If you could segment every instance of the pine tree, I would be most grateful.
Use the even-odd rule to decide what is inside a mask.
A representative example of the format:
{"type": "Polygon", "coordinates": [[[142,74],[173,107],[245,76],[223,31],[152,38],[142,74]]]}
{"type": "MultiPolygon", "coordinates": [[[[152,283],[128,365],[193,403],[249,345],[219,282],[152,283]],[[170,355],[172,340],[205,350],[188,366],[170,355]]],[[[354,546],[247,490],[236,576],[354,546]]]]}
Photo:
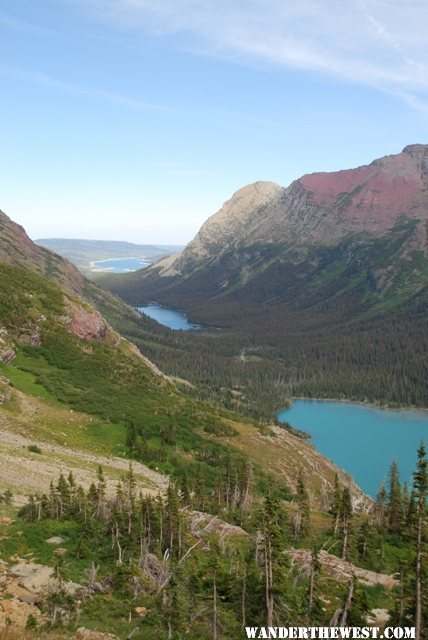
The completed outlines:
{"type": "Polygon", "coordinates": [[[310,525],[310,511],[309,496],[306,489],[303,477],[302,471],[300,471],[297,483],[297,496],[298,512],[295,519],[294,525],[295,537],[304,536],[308,533],[310,525]]]}
{"type": "Polygon", "coordinates": [[[403,502],[399,468],[396,459],[394,459],[391,464],[389,474],[388,512],[388,530],[392,533],[401,533],[403,516],[403,502]]]}
{"type": "Polygon", "coordinates": [[[264,547],[265,581],[265,598],[266,602],[267,626],[273,626],[274,619],[278,621],[279,617],[279,613],[285,610],[285,604],[284,600],[287,594],[287,563],[285,534],[286,526],[285,517],[278,499],[268,495],[265,499],[262,512],[264,547]]]}
{"type": "Polygon", "coordinates": [[[99,465],[97,471],[97,477],[98,483],[96,489],[97,500],[96,509],[96,513],[98,517],[103,518],[105,517],[106,503],[106,483],[102,467],[103,466],[99,465]]]}
{"type": "Polygon", "coordinates": [[[319,558],[319,553],[318,549],[314,548],[311,554],[310,573],[309,577],[308,600],[308,618],[312,625],[319,622],[319,618],[322,610],[322,605],[317,593],[318,581],[319,575],[321,570],[321,566],[319,558]]]}
{"type": "Polygon", "coordinates": [[[342,559],[346,559],[348,551],[351,526],[351,522],[353,511],[351,494],[349,488],[345,487],[343,490],[341,503],[340,514],[341,525],[342,541],[342,559]]]}
{"type": "Polygon", "coordinates": [[[182,538],[182,522],[180,510],[180,501],[178,492],[176,486],[170,481],[167,492],[166,515],[167,513],[167,534],[168,538],[166,544],[172,558],[179,558],[181,554],[182,538]]]}
{"type": "Polygon", "coordinates": [[[375,509],[375,517],[376,523],[378,530],[382,533],[385,529],[385,520],[387,500],[387,494],[384,483],[383,481],[380,486],[376,496],[375,509]]]}
{"type": "Polygon", "coordinates": [[[334,535],[336,536],[338,532],[339,527],[340,515],[341,504],[342,498],[341,490],[339,482],[338,474],[336,472],[334,480],[334,487],[332,501],[330,511],[334,518],[334,535]]]}
{"type": "Polygon", "coordinates": [[[415,471],[413,475],[413,487],[415,492],[416,516],[416,539],[415,543],[416,551],[415,574],[415,639],[420,640],[423,636],[423,611],[425,602],[424,587],[424,574],[422,565],[424,553],[426,529],[426,504],[428,488],[428,462],[426,458],[426,449],[422,441],[417,452],[418,459],[415,471]]]}

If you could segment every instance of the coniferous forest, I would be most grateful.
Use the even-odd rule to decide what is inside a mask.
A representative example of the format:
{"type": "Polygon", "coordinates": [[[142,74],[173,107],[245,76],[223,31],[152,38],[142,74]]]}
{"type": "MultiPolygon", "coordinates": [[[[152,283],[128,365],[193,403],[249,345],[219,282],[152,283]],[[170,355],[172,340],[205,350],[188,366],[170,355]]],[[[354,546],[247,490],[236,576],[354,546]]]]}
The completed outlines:
{"type": "Polygon", "coordinates": [[[428,486],[426,449],[420,444],[411,488],[400,484],[397,462],[392,461],[386,485],[381,487],[372,509],[367,513],[354,512],[349,489],[336,479],[326,514],[312,511],[303,476],[298,479],[296,493],[285,503],[272,485],[262,496],[257,489],[250,466],[239,469],[228,463],[215,492],[205,486],[200,478],[184,478],[179,482],[170,482],[165,496],[144,496],[137,491],[137,482],[130,462],[128,473],[118,482],[115,495],[107,495],[103,468],[99,467],[97,480],[87,491],[76,483],[72,473],[52,481],[49,493],[32,495],[19,514],[20,540],[1,542],[0,547],[20,551],[29,543],[39,553],[44,535],[66,533],[68,542],[54,563],[55,582],[43,604],[44,627],[33,617],[27,621],[27,629],[72,630],[83,624],[101,623],[126,637],[149,638],[242,638],[246,626],[366,626],[368,613],[380,602],[388,603],[390,626],[416,626],[416,638],[426,638],[426,561],[427,543],[426,498],[428,486]],[[383,586],[369,582],[374,573],[392,576],[383,586]],[[70,595],[69,580],[78,580],[81,585],[78,599],[70,595]],[[336,573],[331,575],[331,560],[336,558],[336,573]]]}

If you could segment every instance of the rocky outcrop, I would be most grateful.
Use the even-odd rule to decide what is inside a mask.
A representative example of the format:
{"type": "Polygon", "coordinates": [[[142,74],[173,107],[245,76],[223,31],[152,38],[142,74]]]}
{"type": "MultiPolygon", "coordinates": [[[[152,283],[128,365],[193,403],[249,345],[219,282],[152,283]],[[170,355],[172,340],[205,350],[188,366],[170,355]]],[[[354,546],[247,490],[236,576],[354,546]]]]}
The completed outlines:
{"type": "MultiPolygon", "coordinates": [[[[375,572],[358,567],[349,562],[331,554],[322,549],[319,554],[319,561],[323,571],[335,580],[348,583],[355,577],[360,583],[366,586],[370,586],[381,585],[388,589],[392,589],[398,585],[399,581],[394,576],[375,572]]],[[[295,549],[290,551],[290,555],[292,563],[296,563],[303,567],[311,567],[312,551],[303,549],[295,549]]]]}
{"type": "Polygon", "coordinates": [[[97,631],[87,629],[84,627],[79,627],[76,632],[76,638],[83,640],[118,640],[117,636],[109,633],[105,633],[97,631]]]}
{"type": "Polygon", "coordinates": [[[238,526],[230,524],[216,516],[214,516],[201,512],[193,511],[190,513],[191,523],[191,531],[193,536],[200,539],[208,537],[215,534],[222,540],[229,537],[241,536],[246,537],[249,535],[245,530],[238,526]]]}
{"type": "Polygon", "coordinates": [[[9,568],[7,575],[11,578],[17,578],[19,585],[28,591],[38,591],[48,586],[53,574],[53,569],[50,567],[38,564],[30,563],[19,563],[9,568]]]}
{"type": "Polygon", "coordinates": [[[52,567],[27,561],[21,558],[15,558],[16,563],[8,567],[5,563],[0,562],[0,629],[12,623],[15,627],[24,628],[30,615],[38,621],[43,620],[42,606],[45,599],[48,594],[61,588],[74,597],[82,589],[82,585],[72,582],[60,582],[53,576],[54,572],[52,567]]]}
{"type": "Polygon", "coordinates": [[[7,364],[11,362],[15,358],[16,354],[12,338],[9,334],[5,327],[0,326],[0,360],[7,364]]]}
{"type": "Polygon", "coordinates": [[[0,377],[0,407],[5,404],[11,399],[12,395],[12,389],[7,379],[1,376],[0,377]]]}
{"type": "Polygon", "coordinates": [[[89,341],[93,340],[101,342],[107,342],[113,346],[118,346],[120,343],[120,338],[118,334],[112,330],[101,315],[92,307],[83,303],[72,300],[65,297],[65,306],[67,314],[59,318],[67,327],[69,331],[79,338],[85,341],[89,341]]]}

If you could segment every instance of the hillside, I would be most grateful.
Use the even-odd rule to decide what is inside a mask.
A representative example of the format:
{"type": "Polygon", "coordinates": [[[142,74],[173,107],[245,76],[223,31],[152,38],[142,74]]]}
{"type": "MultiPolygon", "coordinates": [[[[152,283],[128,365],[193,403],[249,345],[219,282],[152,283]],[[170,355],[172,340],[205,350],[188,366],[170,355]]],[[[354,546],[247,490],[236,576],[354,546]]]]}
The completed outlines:
{"type": "MultiPolygon", "coordinates": [[[[281,370],[289,394],[369,400],[384,403],[428,406],[426,391],[428,277],[428,145],[410,145],[399,154],[379,159],[367,166],[333,173],[318,173],[304,176],[286,188],[270,183],[256,183],[240,190],[209,220],[179,256],[162,260],[143,272],[103,277],[102,285],[132,304],[139,305],[152,301],[186,310],[192,322],[226,329],[227,356],[238,358],[242,351],[263,363],[277,365],[276,378],[281,370]]],[[[194,335],[199,350],[224,357],[226,350],[211,337],[194,335]]],[[[150,354],[166,370],[189,378],[189,367],[169,369],[166,351],[156,356],[154,348],[150,354]]]]}

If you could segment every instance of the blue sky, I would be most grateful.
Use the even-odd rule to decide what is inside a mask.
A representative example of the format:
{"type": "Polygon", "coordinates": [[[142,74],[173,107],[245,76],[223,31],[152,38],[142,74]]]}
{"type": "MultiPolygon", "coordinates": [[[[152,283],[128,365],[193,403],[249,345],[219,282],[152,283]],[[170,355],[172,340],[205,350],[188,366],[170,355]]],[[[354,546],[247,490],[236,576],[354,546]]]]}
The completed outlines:
{"type": "Polygon", "coordinates": [[[272,180],[285,186],[304,173],[359,166],[383,155],[399,152],[407,143],[428,142],[428,2],[422,0],[177,0],[4,0],[0,1],[0,123],[2,150],[0,157],[0,208],[25,227],[32,237],[81,237],[157,243],[184,243],[191,239],[203,221],[240,187],[257,180],[272,180]]]}

